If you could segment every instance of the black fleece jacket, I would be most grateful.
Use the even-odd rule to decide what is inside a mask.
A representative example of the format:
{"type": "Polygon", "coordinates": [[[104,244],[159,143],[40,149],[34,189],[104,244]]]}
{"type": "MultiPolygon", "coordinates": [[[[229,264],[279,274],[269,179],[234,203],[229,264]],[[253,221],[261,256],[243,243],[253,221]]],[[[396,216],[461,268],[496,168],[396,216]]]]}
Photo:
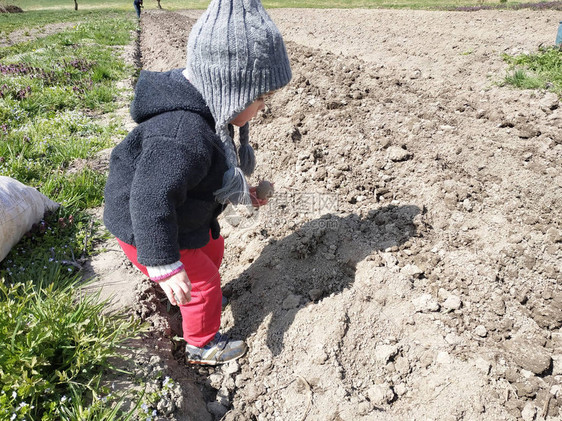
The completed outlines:
{"type": "Polygon", "coordinates": [[[131,115],[138,125],[111,153],[109,177],[105,188],[105,201],[104,222],[108,230],[121,240],[136,247],[138,252],[138,261],[145,266],[158,266],[173,263],[179,260],[179,250],[201,248],[209,242],[209,230],[214,238],[218,238],[220,230],[216,217],[223,211],[223,206],[215,201],[213,193],[222,186],[223,176],[227,169],[223,146],[215,131],[215,122],[201,95],[183,76],[180,68],[167,72],[156,72],[142,71],[135,89],[135,96],[131,106],[131,115]]]}

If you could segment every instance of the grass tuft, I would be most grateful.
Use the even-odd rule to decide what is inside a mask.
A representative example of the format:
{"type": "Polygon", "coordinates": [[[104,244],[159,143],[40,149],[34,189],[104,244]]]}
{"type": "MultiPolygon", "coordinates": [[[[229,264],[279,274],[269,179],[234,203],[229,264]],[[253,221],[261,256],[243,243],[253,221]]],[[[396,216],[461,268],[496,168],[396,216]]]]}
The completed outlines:
{"type": "Polygon", "coordinates": [[[504,78],[504,83],[518,88],[527,89],[543,89],[554,92],[562,99],[562,49],[555,47],[541,47],[537,53],[529,54],[523,54],[515,56],[504,55],[503,58],[509,64],[508,75],[504,78]]]}
{"type": "MultiPolygon", "coordinates": [[[[10,284],[3,278],[0,285],[0,419],[92,419],[76,417],[75,405],[93,407],[96,412],[103,406],[107,412],[112,407],[104,404],[102,398],[110,393],[99,386],[104,369],[111,369],[110,358],[119,357],[119,347],[125,340],[138,334],[141,328],[140,324],[121,315],[105,316],[102,312],[107,303],[95,295],[83,295],[77,301],[75,290],[79,281],[76,276],[64,285],[42,282],[35,284],[31,282],[10,284]]],[[[37,270],[37,274],[43,278],[43,271],[37,270]]]]}

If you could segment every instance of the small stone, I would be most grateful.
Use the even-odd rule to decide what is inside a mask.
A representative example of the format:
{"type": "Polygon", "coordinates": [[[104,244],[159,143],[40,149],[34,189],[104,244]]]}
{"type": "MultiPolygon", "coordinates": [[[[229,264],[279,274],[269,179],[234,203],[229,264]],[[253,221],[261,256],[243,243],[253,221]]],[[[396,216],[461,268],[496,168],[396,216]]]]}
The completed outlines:
{"type": "Polygon", "coordinates": [[[450,292],[443,288],[440,288],[438,291],[438,298],[443,301],[445,301],[451,294],[450,292]]]}
{"type": "Polygon", "coordinates": [[[505,373],[505,377],[510,383],[514,383],[518,381],[519,381],[520,377],[516,369],[512,367],[510,367],[506,369],[505,373]]]}
{"type": "Polygon", "coordinates": [[[434,361],[434,356],[432,352],[427,351],[423,353],[422,354],[418,360],[419,363],[422,368],[428,368],[434,361]]]}
{"type": "Polygon", "coordinates": [[[551,368],[552,360],[550,353],[540,343],[532,342],[522,338],[516,337],[505,342],[504,346],[511,356],[513,360],[518,366],[539,376],[551,368]]]}
{"type": "Polygon", "coordinates": [[[282,304],[282,308],[286,310],[288,310],[293,309],[298,307],[300,303],[301,297],[297,295],[291,294],[290,295],[286,297],[282,304]]]}
{"type": "Polygon", "coordinates": [[[149,360],[149,364],[154,365],[158,364],[162,362],[162,358],[159,356],[153,355],[155,356],[151,356],[149,360]]]}
{"type": "Polygon", "coordinates": [[[215,401],[207,403],[207,410],[218,419],[221,419],[228,411],[228,409],[217,401],[215,401]]]}
{"type": "Polygon", "coordinates": [[[356,413],[356,414],[362,416],[366,416],[371,413],[373,409],[373,405],[369,401],[365,400],[356,404],[355,403],[356,413]]]}
{"type": "Polygon", "coordinates": [[[491,309],[498,315],[502,316],[505,314],[506,308],[505,302],[502,297],[497,296],[493,296],[490,305],[491,305],[491,309]]]}
{"type": "Polygon", "coordinates": [[[370,387],[367,391],[367,395],[372,404],[376,406],[380,406],[388,403],[394,399],[395,395],[393,389],[386,383],[378,384],[370,387]]]}
{"type": "Polygon", "coordinates": [[[410,364],[407,358],[402,356],[403,357],[397,357],[395,363],[395,368],[400,374],[405,375],[409,373],[410,371],[410,364]]]}
{"type": "Polygon", "coordinates": [[[562,233],[558,229],[554,227],[550,227],[546,232],[546,237],[549,242],[553,243],[557,243],[562,242],[562,233]]]}
{"type": "Polygon", "coordinates": [[[487,329],[482,325],[478,325],[474,330],[474,332],[477,336],[482,337],[486,337],[488,332],[487,333],[487,329]]]}
{"type": "Polygon", "coordinates": [[[443,200],[448,207],[452,209],[455,208],[458,202],[458,198],[456,193],[452,192],[447,192],[445,195],[443,200]]]}
{"type": "Polygon", "coordinates": [[[226,388],[230,393],[236,389],[236,385],[235,381],[232,377],[228,377],[223,384],[222,387],[226,388]]]}
{"type": "Polygon", "coordinates": [[[539,130],[529,125],[525,125],[518,129],[520,130],[519,131],[518,136],[521,138],[526,139],[533,138],[540,135],[541,133],[539,130]]]}
{"type": "Polygon", "coordinates": [[[460,297],[451,294],[448,298],[444,301],[443,306],[446,310],[451,311],[460,309],[462,304],[460,297]]]}
{"type": "Polygon", "coordinates": [[[389,159],[394,162],[399,162],[408,160],[412,158],[413,154],[405,149],[396,146],[392,146],[388,148],[387,153],[388,159],[389,159]]]}
{"type": "Polygon", "coordinates": [[[235,386],[238,388],[240,388],[245,387],[243,386],[247,384],[247,379],[246,379],[242,376],[237,376],[235,382],[235,386]]]}
{"type": "Polygon", "coordinates": [[[230,395],[228,389],[224,387],[221,387],[218,391],[216,397],[217,402],[226,407],[229,407],[231,403],[230,399],[230,395]]]}
{"type": "Polygon", "coordinates": [[[533,255],[524,254],[522,258],[523,265],[528,269],[531,270],[533,269],[536,263],[536,257],[532,256],[533,255]]]}
{"type": "Polygon", "coordinates": [[[256,188],[256,194],[257,198],[262,200],[270,198],[274,195],[274,188],[272,184],[268,181],[266,180],[261,180],[256,188]]]}
{"type": "Polygon", "coordinates": [[[480,357],[476,358],[473,363],[474,364],[476,368],[486,375],[490,374],[491,367],[491,363],[487,361],[480,357]]]}
{"type": "Polygon", "coordinates": [[[224,365],[223,366],[223,371],[228,374],[234,374],[240,371],[240,366],[238,362],[239,361],[231,361],[224,365]]]}
{"type": "Polygon", "coordinates": [[[513,385],[515,388],[518,396],[522,397],[526,397],[534,400],[539,389],[538,381],[531,381],[527,380],[525,381],[521,381],[513,383],[513,385]]]}
{"type": "Polygon", "coordinates": [[[214,373],[209,376],[209,382],[212,388],[217,389],[221,386],[223,380],[223,376],[222,375],[217,373],[214,373]]]}
{"type": "Polygon", "coordinates": [[[524,379],[520,381],[513,383],[513,386],[517,392],[517,396],[533,399],[537,396],[537,394],[541,387],[539,383],[540,383],[539,377],[532,377],[529,379],[524,379]]]}
{"type": "Polygon", "coordinates": [[[543,98],[539,101],[539,106],[541,110],[546,111],[552,111],[558,108],[559,106],[559,101],[558,97],[555,93],[551,92],[547,92],[543,98]]]}
{"type": "Polygon", "coordinates": [[[409,77],[411,79],[419,79],[421,77],[422,73],[420,69],[415,69],[410,72],[409,77]]]}
{"type": "Polygon", "coordinates": [[[418,312],[434,312],[439,311],[440,307],[438,303],[431,294],[423,294],[416,298],[412,299],[412,303],[417,313],[418,312]]]}
{"type": "Polygon", "coordinates": [[[526,404],[521,412],[521,417],[522,417],[524,421],[531,421],[535,420],[536,415],[537,411],[535,405],[531,402],[527,402],[527,404],[526,404]]]}
{"type": "Polygon", "coordinates": [[[405,395],[407,392],[407,388],[405,384],[403,383],[399,383],[394,388],[396,393],[399,397],[405,395]]]}
{"type": "MultiPolygon", "coordinates": [[[[562,292],[555,292],[550,299],[547,299],[543,296],[541,300],[535,300],[532,304],[532,309],[531,316],[540,327],[553,330],[562,327],[562,292]]],[[[545,290],[545,294],[549,291],[545,290]]]]}
{"type": "Polygon", "coordinates": [[[395,345],[377,345],[375,349],[374,354],[376,361],[380,363],[386,363],[398,353],[398,347],[395,345]]]}
{"type": "Polygon", "coordinates": [[[325,363],[328,359],[328,355],[322,350],[320,350],[317,355],[313,358],[313,362],[316,364],[321,365],[325,363]]]}
{"type": "Polygon", "coordinates": [[[311,289],[308,293],[309,297],[312,301],[316,301],[322,298],[323,292],[321,289],[311,289]]]}
{"type": "Polygon", "coordinates": [[[451,345],[456,345],[461,343],[462,342],[462,338],[456,334],[451,332],[452,333],[448,333],[444,338],[447,343],[451,345]]]}
{"type": "Polygon", "coordinates": [[[412,264],[408,264],[406,265],[400,269],[400,273],[401,273],[407,276],[415,278],[419,278],[424,272],[416,265],[412,264]]]}
{"type": "Polygon", "coordinates": [[[450,354],[445,351],[439,351],[435,359],[436,363],[444,365],[449,365],[451,362],[451,358],[450,354]]]}

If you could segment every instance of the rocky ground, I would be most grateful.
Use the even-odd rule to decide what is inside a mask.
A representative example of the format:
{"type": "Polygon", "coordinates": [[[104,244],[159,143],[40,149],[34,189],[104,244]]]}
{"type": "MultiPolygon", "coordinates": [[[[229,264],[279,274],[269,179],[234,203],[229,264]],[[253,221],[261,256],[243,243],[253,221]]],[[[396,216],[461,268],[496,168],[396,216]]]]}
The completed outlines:
{"type": "MultiPolygon", "coordinates": [[[[289,86],[274,95],[266,111],[252,126],[251,136],[259,162],[254,184],[265,178],[275,183],[276,194],[267,207],[245,220],[233,209],[221,220],[227,248],[222,273],[224,292],[230,301],[223,314],[223,329],[247,341],[250,348],[245,358],[221,368],[192,369],[182,362],[178,315],[153,285],[125,263],[114,247],[91,262],[104,284],[122,283],[136,312],[155,326],[137,359],[141,367],[157,365],[175,379],[178,389],[159,413],[162,419],[227,420],[562,420],[562,205],[562,107],[552,92],[515,90],[500,84],[507,68],[500,55],[536,51],[539,46],[554,44],[560,13],[553,11],[508,11],[444,12],[372,10],[277,10],[269,11],[285,37],[295,77],[289,86]]],[[[143,69],[164,70],[184,66],[186,39],[199,12],[145,11],[141,21],[139,56],[143,69]]]]}

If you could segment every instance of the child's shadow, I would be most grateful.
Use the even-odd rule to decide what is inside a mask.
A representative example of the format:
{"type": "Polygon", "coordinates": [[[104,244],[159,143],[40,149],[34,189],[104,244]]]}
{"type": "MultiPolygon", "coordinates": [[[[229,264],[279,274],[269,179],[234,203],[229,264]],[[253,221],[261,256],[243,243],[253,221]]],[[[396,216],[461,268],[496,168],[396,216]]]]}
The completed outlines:
{"type": "Polygon", "coordinates": [[[296,314],[303,305],[342,291],[355,281],[355,265],[376,250],[383,250],[400,245],[417,234],[413,218],[422,211],[416,206],[388,206],[370,212],[369,217],[363,218],[353,214],[345,217],[326,215],[305,224],[295,232],[281,240],[268,244],[253,264],[237,278],[225,285],[225,295],[230,295],[230,305],[234,320],[230,335],[241,339],[248,338],[268,317],[267,344],[273,354],[277,355],[282,351],[284,334],[290,327],[296,314]]]}

